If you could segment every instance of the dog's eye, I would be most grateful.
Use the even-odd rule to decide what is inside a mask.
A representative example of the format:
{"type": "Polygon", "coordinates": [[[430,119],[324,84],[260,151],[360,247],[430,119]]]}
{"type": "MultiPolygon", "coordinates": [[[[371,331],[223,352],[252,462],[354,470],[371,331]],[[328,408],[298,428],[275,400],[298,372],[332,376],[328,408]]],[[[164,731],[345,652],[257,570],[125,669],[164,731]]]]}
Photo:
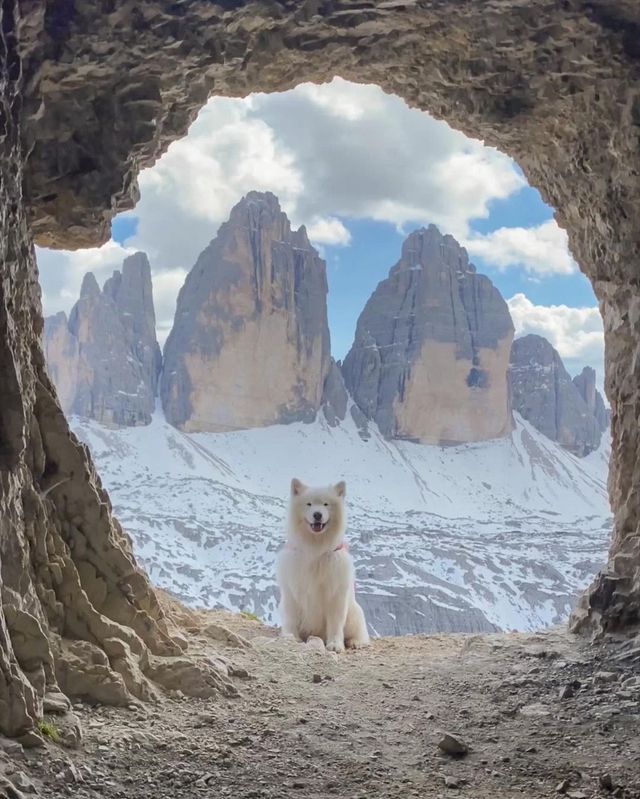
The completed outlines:
{"type": "Polygon", "coordinates": [[[306,506],[311,507],[312,503],[311,504],[310,502],[306,504],[308,505],[306,506]]]}
{"type": "Polygon", "coordinates": [[[326,507],[328,507],[328,503],[325,502],[324,505],[326,507]]]}

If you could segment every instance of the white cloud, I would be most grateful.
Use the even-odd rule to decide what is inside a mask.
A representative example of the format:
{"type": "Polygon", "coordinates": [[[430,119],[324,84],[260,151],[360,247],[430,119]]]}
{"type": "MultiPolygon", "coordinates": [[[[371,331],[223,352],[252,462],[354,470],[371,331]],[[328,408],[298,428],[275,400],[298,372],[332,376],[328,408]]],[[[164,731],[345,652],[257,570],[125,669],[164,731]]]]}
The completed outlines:
{"type": "Polygon", "coordinates": [[[100,285],[111,276],[114,270],[120,269],[125,258],[135,252],[135,248],[125,247],[111,240],[99,248],[83,249],[71,252],[36,248],[45,315],[49,315],[62,311],[68,312],[78,298],[82,278],[86,272],[92,271],[100,285]]]}
{"type": "Polygon", "coordinates": [[[567,234],[552,219],[538,226],[529,228],[517,227],[503,227],[485,235],[475,234],[464,240],[464,244],[471,256],[479,256],[496,268],[504,270],[513,267],[520,267],[535,275],[568,274],[576,272],[578,268],[569,251],[567,234]]]}
{"type": "Polygon", "coordinates": [[[572,308],[565,305],[544,306],[535,304],[521,292],[507,301],[514,323],[517,336],[533,333],[544,336],[556,349],[565,363],[567,369],[573,376],[586,365],[592,366],[598,374],[598,383],[602,385],[604,354],[604,335],[601,315],[597,307],[572,308]]]}
{"type": "Polygon", "coordinates": [[[349,231],[339,219],[330,218],[317,218],[310,223],[307,227],[307,232],[310,240],[315,244],[319,245],[348,246],[351,241],[351,235],[349,231]]]}

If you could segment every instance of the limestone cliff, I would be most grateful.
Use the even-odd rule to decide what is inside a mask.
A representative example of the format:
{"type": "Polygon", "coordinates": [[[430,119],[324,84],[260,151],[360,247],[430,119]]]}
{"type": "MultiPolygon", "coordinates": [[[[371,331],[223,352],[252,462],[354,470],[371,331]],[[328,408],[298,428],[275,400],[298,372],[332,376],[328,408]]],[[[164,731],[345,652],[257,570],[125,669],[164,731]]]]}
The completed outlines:
{"type": "Polygon", "coordinates": [[[179,294],[174,325],[165,347],[161,394],[166,417],[173,424],[186,431],[225,431],[301,420],[312,421],[322,404],[325,380],[330,370],[330,348],[326,301],[327,285],[324,263],[310,243],[304,227],[293,231],[274,194],[251,192],[232,209],[229,220],[221,226],[217,236],[200,255],[179,294]]]}
{"type": "Polygon", "coordinates": [[[578,389],[582,397],[589,409],[596,419],[599,428],[602,432],[608,427],[610,420],[610,415],[609,411],[606,407],[602,396],[596,387],[596,376],[595,371],[592,367],[585,366],[580,374],[573,378],[573,383],[578,389]]]}
{"type": "Polygon", "coordinates": [[[340,363],[331,359],[330,366],[323,388],[322,405],[325,418],[330,426],[334,427],[344,420],[346,416],[348,404],[348,394],[340,368],[340,363]]]}
{"type": "Polygon", "coordinates": [[[442,235],[434,225],[413,232],[403,244],[401,258],[377,287],[359,318],[354,343],[344,362],[343,371],[347,387],[362,412],[377,423],[385,436],[434,443],[454,443],[484,440],[507,435],[512,425],[506,376],[513,333],[513,325],[506,303],[488,278],[477,273],[466,252],[450,235],[442,235]]]}
{"type": "Polygon", "coordinates": [[[596,449],[600,443],[602,428],[594,413],[596,407],[595,392],[595,374],[593,374],[593,391],[589,392],[592,402],[591,408],[585,400],[580,386],[584,386],[586,381],[579,378],[577,386],[568,374],[558,353],[544,337],[532,334],[514,340],[511,355],[510,378],[513,408],[545,435],[581,457],[596,449]]]}
{"type": "Polygon", "coordinates": [[[121,272],[116,270],[101,291],[93,274],[88,272],[83,279],[80,297],[67,319],[64,313],[45,319],[44,344],[48,368],[58,392],[63,409],[68,413],[94,419],[108,425],[125,426],[149,423],[154,406],[161,361],[160,351],[156,338],[150,267],[146,255],[138,253],[125,259],[121,272]]]}

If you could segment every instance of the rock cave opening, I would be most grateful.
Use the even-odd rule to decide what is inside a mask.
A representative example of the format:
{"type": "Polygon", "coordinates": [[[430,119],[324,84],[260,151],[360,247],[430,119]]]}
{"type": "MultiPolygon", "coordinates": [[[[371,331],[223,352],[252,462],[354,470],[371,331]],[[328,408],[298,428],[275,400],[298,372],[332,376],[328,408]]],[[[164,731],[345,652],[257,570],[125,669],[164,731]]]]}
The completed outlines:
{"type": "Polygon", "coordinates": [[[568,250],[565,233],[511,159],[371,86],[336,79],[325,85],[303,84],[290,92],[208,100],[183,138],[140,177],[140,199],[130,212],[114,217],[112,238],[98,249],[70,252],[38,249],[45,320],[43,338],[46,363],[73,431],[89,446],[120,522],[133,539],[135,557],[154,583],[193,607],[247,611],[271,626],[280,624],[275,571],[290,476],[300,473],[312,485],[346,478],[349,485],[349,538],[358,576],[358,590],[373,635],[542,629],[566,621],[576,599],[605,561],[610,529],[606,481],[609,417],[602,396],[602,332],[596,300],[568,250]]]}
{"type": "MultiPolygon", "coordinates": [[[[640,609],[640,551],[637,459],[639,406],[636,368],[638,345],[637,227],[638,179],[629,165],[637,160],[637,55],[627,35],[640,24],[632,3],[609,2],[507,5],[399,3],[188,3],[179,7],[146,6],[139,14],[79,3],[63,12],[42,4],[3,3],[2,272],[0,303],[3,452],[0,486],[0,563],[2,576],[0,730],[33,743],[44,712],[77,693],[119,705],[153,697],[161,686],[201,696],[236,690],[223,667],[185,654],[190,615],[160,596],[137,565],[89,453],[70,430],[47,372],[40,340],[43,324],[33,244],[64,249],[88,247],[107,241],[112,216],[131,207],[137,196],[136,176],[181,135],[210,94],[230,97],[288,89],[306,80],[321,83],[338,74],[355,83],[373,83],[511,155],[557,213],[578,264],[591,281],[604,319],[607,394],[612,410],[612,452],[609,491],[615,519],[609,560],[573,613],[572,630],[596,634],[637,631],[640,609]]],[[[89,280],[81,293],[97,310],[105,292],[121,315],[105,311],[103,326],[110,336],[121,328],[126,341],[143,343],[134,378],[157,380],[157,350],[146,347],[148,330],[129,323],[127,300],[125,270],[103,290],[89,280]]],[[[331,363],[317,392],[327,395],[326,423],[341,403],[338,378],[331,363]]],[[[179,387],[171,383],[165,390],[182,424],[187,418],[179,387]]],[[[397,415],[399,433],[411,439],[416,415],[408,411],[397,415]]],[[[593,401],[589,373],[573,388],[593,401]]],[[[351,377],[372,369],[353,356],[351,377]]],[[[394,423],[388,406],[379,413],[378,427],[394,423]]],[[[432,247],[436,233],[420,233],[420,247],[432,247]]],[[[305,243],[299,231],[284,230],[296,247],[305,243]]],[[[421,383],[403,382],[404,397],[410,398],[421,383]]],[[[122,414],[138,414],[120,391],[122,414]]],[[[313,405],[304,394],[296,415],[313,405]]],[[[274,298],[274,307],[286,307],[289,296],[274,298]]],[[[366,424],[356,411],[352,422],[359,430],[366,424]]],[[[62,330],[60,346],[74,348],[62,330]]],[[[303,321],[311,327],[319,321],[311,314],[303,321]]],[[[305,354],[316,359],[322,343],[305,354]]],[[[142,413],[152,414],[150,397],[142,413]]]]}

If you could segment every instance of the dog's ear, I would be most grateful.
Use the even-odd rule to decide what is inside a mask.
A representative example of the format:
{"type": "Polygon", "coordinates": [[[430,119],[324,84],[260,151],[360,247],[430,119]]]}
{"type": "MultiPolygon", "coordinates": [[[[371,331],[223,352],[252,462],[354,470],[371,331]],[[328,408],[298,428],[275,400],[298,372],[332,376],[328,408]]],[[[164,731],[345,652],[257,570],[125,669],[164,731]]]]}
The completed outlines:
{"type": "Polygon", "coordinates": [[[346,483],[345,481],[341,481],[334,486],[335,490],[338,497],[344,497],[346,494],[346,483]]]}
{"type": "Polygon", "coordinates": [[[291,494],[294,496],[301,494],[305,490],[306,486],[297,478],[293,478],[291,482],[291,494]]]}

